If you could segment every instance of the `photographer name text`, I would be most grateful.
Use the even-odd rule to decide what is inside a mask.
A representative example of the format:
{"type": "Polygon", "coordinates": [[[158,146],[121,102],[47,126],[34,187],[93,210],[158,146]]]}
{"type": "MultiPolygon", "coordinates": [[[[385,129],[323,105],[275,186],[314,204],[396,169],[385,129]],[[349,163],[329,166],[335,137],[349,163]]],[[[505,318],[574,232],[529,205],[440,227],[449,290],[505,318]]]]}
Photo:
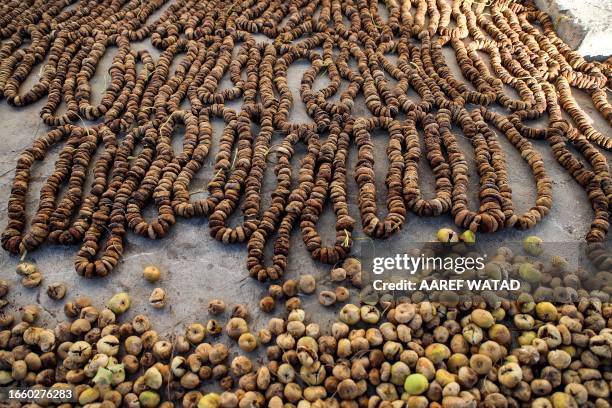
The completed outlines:
{"type": "Polygon", "coordinates": [[[493,290],[509,290],[514,291],[520,289],[520,281],[515,279],[499,280],[490,279],[486,280],[474,280],[446,279],[416,282],[408,280],[400,280],[395,282],[391,282],[379,279],[372,282],[373,289],[380,291],[413,291],[417,290],[428,291],[436,290],[447,291],[453,291],[468,290],[472,291],[493,290]]]}

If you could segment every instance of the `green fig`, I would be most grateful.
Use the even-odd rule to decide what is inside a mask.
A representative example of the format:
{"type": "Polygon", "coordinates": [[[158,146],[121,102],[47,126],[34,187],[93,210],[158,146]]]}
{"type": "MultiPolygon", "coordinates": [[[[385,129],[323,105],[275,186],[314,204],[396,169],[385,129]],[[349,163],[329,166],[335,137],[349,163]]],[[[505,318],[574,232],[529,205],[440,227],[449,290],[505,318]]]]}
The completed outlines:
{"type": "Polygon", "coordinates": [[[449,228],[441,228],[437,233],[437,239],[439,242],[446,243],[455,243],[459,241],[459,237],[457,233],[451,229],[449,228]]]}
{"type": "Polygon", "coordinates": [[[539,256],[544,252],[543,241],[542,239],[536,236],[529,236],[523,240],[523,247],[525,251],[530,255],[535,256],[539,256]]]}
{"type": "Polygon", "coordinates": [[[540,282],[542,275],[541,271],[534,266],[533,264],[529,263],[522,263],[519,267],[519,274],[521,278],[528,282],[532,283],[536,283],[540,282]]]}
{"type": "Polygon", "coordinates": [[[92,380],[95,384],[106,385],[110,385],[112,382],[113,373],[108,369],[103,367],[99,367],[96,373],[96,374],[92,380]]]}
{"type": "Polygon", "coordinates": [[[470,230],[466,230],[460,235],[459,239],[463,242],[467,244],[474,244],[476,241],[476,236],[474,232],[470,230]]]}
{"type": "Polygon", "coordinates": [[[142,407],[147,408],[153,408],[158,406],[160,401],[160,397],[158,393],[153,391],[143,391],[139,396],[139,400],[142,407]]]}
{"type": "Polygon", "coordinates": [[[220,404],[220,396],[216,393],[209,393],[203,396],[202,396],[198,402],[197,408],[218,408],[220,404]]]}
{"type": "Polygon", "coordinates": [[[154,389],[159,389],[161,386],[163,381],[162,376],[159,370],[155,367],[151,367],[144,373],[144,379],[145,383],[149,388],[154,389]]]}
{"type": "Polygon", "coordinates": [[[100,394],[98,390],[94,388],[90,387],[88,387],[80,393],[78,400],[79,404],[84,405],[89,404],[95,401],[99,398],[100,394]]]}
{"type": "Polygon", "coordinates": [[[429,387],[429,383],[427,379],[424,375],[416,373],[417,374],[412,374],[407,377],[404,383],[404,389],[407,394],[412,395],[419,395],[425,392],[429,387]]]}
{"type": "Polygon", "coordinates": [[[125,292],[121,292],[116,294],[111,298],[107,304],[107,306],[110,310],[116,314],[120,314],[124,313],[130,308],[131,302],[129,295],[125,292]]]}

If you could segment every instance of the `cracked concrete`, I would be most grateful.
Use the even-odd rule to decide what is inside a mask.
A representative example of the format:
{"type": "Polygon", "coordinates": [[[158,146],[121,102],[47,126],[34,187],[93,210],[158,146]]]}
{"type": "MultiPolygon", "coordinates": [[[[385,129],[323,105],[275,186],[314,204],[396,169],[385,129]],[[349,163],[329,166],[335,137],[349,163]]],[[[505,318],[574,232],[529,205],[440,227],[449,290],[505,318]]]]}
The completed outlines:
{"type": "MultiPolygon", "coordinates": [[[[45,275],[44,283],[37,289],[26,289],[21,286],[14,271],[19,259],[0,250],[0,276],[11,282],[11,291],[8,297],[13,306],[37,302],[44,308],[43,321],[51,322],[63,319],[62,303],[50,300],[45,293],[48,284],[64,280],[68,285],[67,300],[80,295],[90,295],[100,307],[115,291],[130,291],[134,303],[128,315],[145,312],[152,316],[160,333],[182,329],[184,323],[207,320],[206,302],[218,296],[231,304],[238,302],[247,304],[254,315],[252,326],[256,328],[264,325],[265,317],[256,312],[258,299],[266,288],[246,275],[246,249],[244,245],[223,245],[210,237],[206,219],[185,220],[180,218],[166,238],[153,241],[128,233],[124,257],[117,269],[108,278],[90,280],[80,277],[74,272],[73,259],[77,247],[43,245],[40,249],[27,255],[27,259],[36,262],[45,275]],[[142,268],[148,264],[156,264],[163,270],[163,277],[159,285],[165,288],[171,301],[167,309],[160,311],[149,306],[148,297],[154,286],[142,279],[142,268]]],[[[551,212],[533,231],[525,232],[511,230],[480,238],[496,245],[504,240],[517,241],[529,234],[536,234],[548,241],[563,242],[579,242],[586,234],[593,215],[585,193],[555,160],[545,142],[538,141],[534,144],[543,155],[549,174],[553,180],[554,204],[551,212]]],[[[40,133],[48,131],[38,116],[43,101],[18,110],[0,101],[0,120],[3,129],[0,156],[0,223],[3,229],[7,221],[6,207],[17,157],[40,133]]],[[[516,210],[523,211],[531,206],[535,195],[535,188],[527,165],[516,150],[502,137],[501,142],[506,151],[516,210]]],[[[408,242],[431,240],[439,227],[453,224],[449,215],[429,220],[410,214],[402,230],[388,241],[377,241],[374,245],[387,248],[405,248],[408,242]]],[[[306,250],[297,229],[292,236],[292,247],[287,277],[295,277],[309,272],[320,278],[322,286],[332,286],[326,279],[329,267],[313,261],[306,250]]],[[[51,170],[58,151],[54,148],[53,153],[42,165],[35,166],[31,188],[27,198],[29,214],[33,214],[41,184],[51,170]]],[[[376,144],[376,165],[379,209],[385,209],[384,175],[386,171],[385,145],[383,135],[376,135],[381,142],[376,144]]],[[[99,98],[105,72],[110,65],[115,50],[110,50],[103,59],[92,84],[95,98],[99,98]]],[[[212,175],[211,161],[216,152],[216,145],[191,187],[192,192],[201,189],[212,175]]],[[[319,223],[324,239],[330,243],[334,236],[334,219],[329,207],[319,223]]],[[[290,68],[289,77],[295,100],[299,101],[297,92],[305,65],[298,63],[290,68]]],[[[303,298],[307,311],[317,310],[317,320],[322,324],[329,320],[331,309],[324,313],[317,305],[315,296],[303,298]]],[[[350,172],[348,179],[351,215],[358,220],[357,188],[350,172]]],[[[263,192],[264,206],[268,204],[274,183],[273,165],[269,165],[263,192]]],[[[431,173],[423,164],[422,189],[429,197],[433,191],[431,173]]],[[[302,106],[295,106],[290,120],[296,122],[309,121],[302,106]]],[[[610,127],[598,116],[594,118],[595,126],[607,134],[610,127]]],[[[576,95],[581,106],[593,106],[588,96],[580,92],[576,95]]],[[[469,142],[464,138],[459,138],[467,157],[474,157],[469,142]]],[[[355,108],[358,115],[366,112],[361,95],[355,108]]],[[[477,179],[472,165],[471,193],[477,191],[477,179]]],[[[356,165],[356,148],[350,150],[350,169],[356,165]]],[[[356,239],[365,240],[358,222],[356,239]]],[[[454,58],[448,61],[457,73],[457,67],[454,58]]],[[[29,79],[24,88],[32,86],[33,81],[29,79]]],[[[215,122],[216,136],[221,126],[215,122]]],[[[226,77],[221,87],[229,86],[226,77]]],[[[472,195],[472,207],[477,198],[472,195]]],[[[239,220],[234,216],[231,222],[235,223],[239,220]]],[[[296,154],[304,155],[303,149],[296,154]]]]}

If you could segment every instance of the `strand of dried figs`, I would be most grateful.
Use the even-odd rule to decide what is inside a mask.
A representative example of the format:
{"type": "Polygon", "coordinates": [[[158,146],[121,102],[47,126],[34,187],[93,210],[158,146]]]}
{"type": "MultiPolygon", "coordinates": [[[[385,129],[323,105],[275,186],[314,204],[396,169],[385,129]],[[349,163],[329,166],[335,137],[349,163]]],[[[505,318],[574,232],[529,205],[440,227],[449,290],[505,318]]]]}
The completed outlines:
{"type": "Polygon", "coordinates": [[[402,175],[404,171],[404,160],[401,151],[403,136],[400,121],[380,117],[367,120],[358,117],[353,126],[353,135],[358,151],[358,158],[354,171],[354,177],[359,190],[358,202],[363,230],[366,234],[374,238],[387,238],[399,230],[404,223],[406,214],[406,209],[402,192],[402,175]],[[374,167],[374,146],[372,135],[375,128],[388,130],[389,140],[386,151],[389,162],[387,175],[385,181],[388,190],[387,201],[388,214],[382,220],[377,217],[376,190],[376,181],[374,167]]]}
{"type": "Polygon", "coordinates": [[[247,244],[248,257],[247,265],[250,275],[261,281],[281,279],[286,269],[289,253],[290,237],[293,227],[304,209],[306,200],[310,194],[314,185],[315,164],[321,148],[318,134],[302,126],[300,130],[290,132],[279,146],[275,147],[277,162],[275,169],[277,177],[277,187],[271,195],[272,199],[270,206],[264,213],[256,231],[252,234],[247,244]],[[308,152],[300,162],[298,176],[300,183],[296,188],[291,189],[292,170],[290,161],[294,154],[295,146],[300,142],[305,144],[308,152]],[[274,242],[272,265],[267,267],[263,263],[266,245],[276,230],[277,236],[274,242]]]}
{"type": "Polygon", "coordinates": [[[82,134],[82,130],[71,125],[67,125],[55,129],[48,133],[36,139],[28,149],[20,155],[8,203],[8,224],[2,235],[2,247],[13,253],[17,253],[35,249],[45,240],[48,234],[48,227],[49,217],[53,212],[56,195],[62,183],[68,178],[75,153],[79,145],[82,134]],[[67,139],[56,163],[54,171],[47,179],[40,192],[38,212],[32,220],[30,231],[25,235],[23,234],[26,226],[26,195],[30,180],[32,167],[36,161],[42,161],[51,147],[64,139],[67,139]]]}
{"type": "Polygon", "coordinates": [[[443,152],[443,148],[439,125],[434,115],[416,110],[409,112],[403,126],[405,149],[404,155],[405,169],[403,177],[403,196],[408,208],[420,216],[438,216],[451,210],[453,185],[451,167],[443,152]],[[419,185],[419,178],[418,165],[423,152],[420,145],[418,130],[418,125],[422,125],[424,136],[425,155],[432,170],[435,183],[435,198],[429,199],[423,198],[419,185]]]}
{"type": "Polygon", "coordinates": [[[347,256],[353,243],[352,237],[355,221],[350,215],[348,210],[346,181],[349,140],[349,135],[352,131],[353,123],[349,121],[342,126],[342,118],[338,117],[330,125],[327,140],[322,144],[319,159],[319,164],[312,190],[300,217],[300,228],[303,240],[312,257],[324,263],[334,264],[343,259],[347,256]],[[333,246],[323,246],[323,239],[317,231],[317,224],[328,198],[330,199],[336,219],[335,228],[335,241],[333,246]]]}

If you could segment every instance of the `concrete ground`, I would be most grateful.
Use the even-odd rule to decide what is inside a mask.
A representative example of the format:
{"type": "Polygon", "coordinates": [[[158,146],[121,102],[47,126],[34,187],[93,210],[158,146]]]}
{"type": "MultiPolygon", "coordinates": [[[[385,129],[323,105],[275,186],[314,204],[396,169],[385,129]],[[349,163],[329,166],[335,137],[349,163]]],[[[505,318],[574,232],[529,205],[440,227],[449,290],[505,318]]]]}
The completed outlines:
{"type": "Polygon", "coordinates": [[[555,25],[559,35],[569,46],[575,49],[583,56],[595,59],[604,59],[612,53],[612,43],[610,39],[612,35],[612,27],[610,23],[612,16],[612,0],[535,0],[536,6],[550,15],[555,25]]]}
{"type": "MultiPolygon", "coordinates": [[[[21,286],[14,271],[19,259],[0,250],[0,277],[11,282],[10,309],[30,303],[38,303],[44,308],[43,321],[50,322],[65,319],[62,310],[63,302],[50,301],[45,292],[48,284],[64,280],[68,285],[67,301],[79,295],[91,295],[96,305],[102,306],[111,295],[119,291],[129,291],[134,302],[129,314],[145,312],[153,316],[158,332],[182,331],[184,322],[207,321],[206,303],[213,298],[222,298],[231,304],[239,302],[248,305],[254,316],[253,326],[261,327],[267,318],[257,313],[257,301],[267,288],[247,276],[245,245],[223,245],[210,237],[206,219],[186,220],[180,218],[165,239],[153,241],[129,233],[123,259],[112,275],[104,279],[86,279],[77,275],[72,266],[77,247],[43,245],[40,249],[27,255],[27,261],[35,261],[45,276],[43,284],[37,289],[26,289],[21,286]],[[170,306],[162,311],[152,309],[147,302],[153,286],[142,279],[142,268],[149,264],[157,264],[164,273],[159,285],[166,289],[170,299],[170,306]]],[[[554,182],[554,205],[550,214],[531,232],[506,231],[480,238],[495,246],[504,241],[517,241],[530,234],[537,234],[547,241],[562,242],[579,242],[587,233],[593,214],[585,193],[554,159],[545,142],[535,142],[536,146],[545,159],[546,168],[554,182]]],[[[29,146],[34,139],[48,130],[37,115],[44,101],[17,110],[0,100],[0,121],[2,128],[2,141],[0,149],[0,225],[5,228],[7,220],[6,207],[18,155],[29,146]]],[[[386,242],[378,241],[374,244],[380,248],[405,248],[409,242],[432,240],[438,227],[453,225],[450,216],[427,219],[410,214],[403,229],[386,242]]],[[[516,209],[523,212],[533,204],[535,189],[528,167],[514,148],[502,137],[502,143],[506,150],[516,209]]],[[[321,278],[320,286],[332,286],[326,278],[330,267],[313,261],[306,250],[297,229],[293,233],[288,278],[310,273],[321,278]]],[[[35,210],[41,185],[53,167],[58,150],[54,149],[54,155],[35,167],[27,200],[30,216],[35,210]]],[[[384,176],[386,172],[385,139],[383,135],[377,135],[381,143],[376,143],[377,183],[379,190],[379,208],[385,209],[384,176]]],[[[94,103],[105,83],[104,73],[110,65],[114,49],[105,55],[93,81],[94,103]]],[[[610,129],[597,113],[588,97],[581,93],[577,96],[581,106],[593,119],[597,128],[608,134],[610,129]]],[[[192,192],[202,188],[212,175],[211,163],[216,151],[217,145],[191,187],[192,192]]],[[[324,238],[331,242],[334,235],[333,213],[328,208],[320,223],[324,238]]],[[[289,79],[297,102],[300,79],[305,65],[296,64],[289,69],[289,79]]],[[[350,209],[353,217],[359,220],[356,198],[356,186],[351,173],[349,177],[350,209]]],[[[272,163],[267,172],[263,191],[264,205],[269,204],[269,192],[274,188],[272,163]]],[[[294,107],[291,119],[296,122],[309,121],[301,103],[294,107]]],[[[423,191],[432,193],[430,170],[423,165],[423,191]]],[[[316,297],[304,298],[307,310],[320,309],[316,304],[316,297]]],[[[473,159],[473,152],[466,139],[460,138],[466,156],[473,159]]],[[[356,164],[356,150],[353,146],[350,152],[350,169],[356,164]]],[[[365,114],[365,107],[361,96],[355,114],[365,114]]],[[[33,85],[39,67],[35,67],[35,73],[25,86],[33,85]]],[[[321,323],[331,316],[327,314],[318,316],[317,321],[321,323]]],[[[457,71],[454,56],[449,52],[450,63],[457,71]]],[[[358,221],[356,238],[363,237],[358,221]]],[[[477,178],[472,177],[472,187],[477,187],[477,178]]],[[[235,224],[239,217],[233,216],[235,224]]],[[[135,46],[147,47],[144,43],[135,46]]]]}

